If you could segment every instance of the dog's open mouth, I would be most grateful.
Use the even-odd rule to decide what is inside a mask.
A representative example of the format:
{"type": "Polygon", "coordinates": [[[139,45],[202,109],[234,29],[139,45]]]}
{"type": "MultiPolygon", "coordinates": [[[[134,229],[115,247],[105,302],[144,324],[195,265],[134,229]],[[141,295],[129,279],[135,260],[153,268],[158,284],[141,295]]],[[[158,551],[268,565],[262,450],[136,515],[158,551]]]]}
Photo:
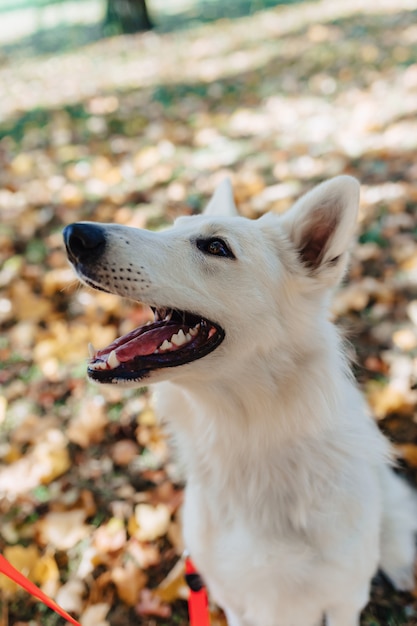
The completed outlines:
{"type": "Polygon", "coordinates": [[[105,348],[97,351],[90,345],[90,359],[88,363],[88,376],[96,382],[105,383],[132,382],[139,381],[145,377],[153,370],[168,367],[173,367],[185,364],[205,356],[218,347],[224,338],[225,334],[222,328],[213,322],[190,313],[173,310],[153,308],[155,319],[119,338],[105,348]]]}

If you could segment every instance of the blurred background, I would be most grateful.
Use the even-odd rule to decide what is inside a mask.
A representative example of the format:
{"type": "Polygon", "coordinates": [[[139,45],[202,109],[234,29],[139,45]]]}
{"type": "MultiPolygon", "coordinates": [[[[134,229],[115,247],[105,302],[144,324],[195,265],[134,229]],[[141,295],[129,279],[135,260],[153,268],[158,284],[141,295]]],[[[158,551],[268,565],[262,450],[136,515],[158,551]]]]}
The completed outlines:
{"type": "MultiPolygon", "coordinates": [[[[417,477],[417,1],[409,0],[330,0],[279,2],[271,0],[89,0],[0,0],[0,552],[86,626],[187,625],[186,590],[182,576],[180,514],[182,491],[164,436],[156,423],[148,393],[95,388],[85,381],[88,341],[99,348],[143,322],[149,314],[137,304],[80,287],[68,265],[62,242],[62,227],[76,220],[108,221],[155,229],[168,225],[177,215],[199,213],[222,177],[231,176],[240,213],[254,219],[266,211],[284,212],[298,196],[325,178],[346,172],[362,181],[360,226],[347,281],[336,295],[332,314],[346,332],[357,378],[380,425],[396,444],[400,468],[415,485],[417,477]]],[[[396,594],[379,575],[362,622],[366,626],[417,625],[417,603],[412,594],[396,594]]],[[[65,622],[0,575],[0,626],[54,626],[65,622]]],[[[213,608],[212,625],[225,625],[221,614],[213,608]]]]}

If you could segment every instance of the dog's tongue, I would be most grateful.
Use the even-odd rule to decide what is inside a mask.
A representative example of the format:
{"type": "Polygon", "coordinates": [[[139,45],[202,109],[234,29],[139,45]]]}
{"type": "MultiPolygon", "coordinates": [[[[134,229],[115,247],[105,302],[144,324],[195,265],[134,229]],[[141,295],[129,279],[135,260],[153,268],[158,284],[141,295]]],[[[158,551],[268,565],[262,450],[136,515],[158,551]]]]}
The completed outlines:
{"type": "Polygon", "coordinates": [[[164,328],[152,329],[136,338],[135,337],[122,344],[122,346],[116,349],[116,355],[120,362],[124,362],[130,360],[136,356],[143,356],[153,354],[163,342],[165,339],[169,339],[173,333],[172,328],[168,328],[164,328]]]}
{"type": "Polygon", "coordinates": [[[187,333],[187,327],[172,322],[165,323],[156,322],[135,329],[129,333],[117,339],[104,349],[96,351],[92,348],[91,353],[91,362],[100,361],[108,361],[111,354],[116,357],[119,363],[124,363],[130,361],[134,358],[140,356],[148,356],[155,353],[165,341],[170,341],[174,335],[178,333],[181,329],[187,333]]]}
{"type": "Polygon", "coordinates": [[[136,356],[144,356],[152,354],[162,344],[165,339],[169,339],[172,335],[174,331],[172,327],[167,325],[154,327],[154,325],[137,328],[125,335],[117,339],[111,344],[102,350],[96,351],[95,358],[105,359],[108,354],[115,350],[118,360],[122,362],[130,360],[136,356]]]}

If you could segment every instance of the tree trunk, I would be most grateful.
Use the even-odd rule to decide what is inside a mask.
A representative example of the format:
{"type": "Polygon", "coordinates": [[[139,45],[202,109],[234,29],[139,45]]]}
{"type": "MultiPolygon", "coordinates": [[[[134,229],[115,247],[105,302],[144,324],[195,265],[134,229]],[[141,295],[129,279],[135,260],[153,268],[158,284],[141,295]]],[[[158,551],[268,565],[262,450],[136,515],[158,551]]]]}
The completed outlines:
{"type": "Polygon", "coordinates": [[[153,26],[149,16],[146,4],[146,0],[107,0],[107,8],[105,20],[105,29],[109,34],[126,33],[133,33],[151,29],[153,26]]]}

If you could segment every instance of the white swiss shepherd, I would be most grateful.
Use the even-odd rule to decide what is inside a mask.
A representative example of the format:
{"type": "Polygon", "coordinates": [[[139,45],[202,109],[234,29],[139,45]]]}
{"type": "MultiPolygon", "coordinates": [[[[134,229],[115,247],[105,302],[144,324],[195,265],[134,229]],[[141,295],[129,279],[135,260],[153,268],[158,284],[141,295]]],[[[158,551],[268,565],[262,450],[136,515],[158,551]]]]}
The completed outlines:
{"type": "Polygon", "coordinates": [[[370,581],[379,565],[399,589],[412,588],[417,510],[414,494],[390,471],[390,447],[375,425],[353,380],[338,331],[329,319],[328,308],[331,291],[344,275],[357,216],[359,186],[356,180],[343,175],[317,186],[283,215],[268,214],[254,221],[238,216],[228,181],[219,186],[203,215],[179,218],[171,229],[158,233],[118,226],[85,222],[69,225],[64,232],[69,257],[81,279],[88,285],[152,305],[156,320],[98,351],[92,348],[88,376],[97,382],[140,386],[156,383],[158,413],[170,426],[186,476],[184,531],[186,544],[215,601],[224,609],[230,626],[318,626],[325,615],[327,626],[358,626],[361,610],[368,602],[370,581]]]}

